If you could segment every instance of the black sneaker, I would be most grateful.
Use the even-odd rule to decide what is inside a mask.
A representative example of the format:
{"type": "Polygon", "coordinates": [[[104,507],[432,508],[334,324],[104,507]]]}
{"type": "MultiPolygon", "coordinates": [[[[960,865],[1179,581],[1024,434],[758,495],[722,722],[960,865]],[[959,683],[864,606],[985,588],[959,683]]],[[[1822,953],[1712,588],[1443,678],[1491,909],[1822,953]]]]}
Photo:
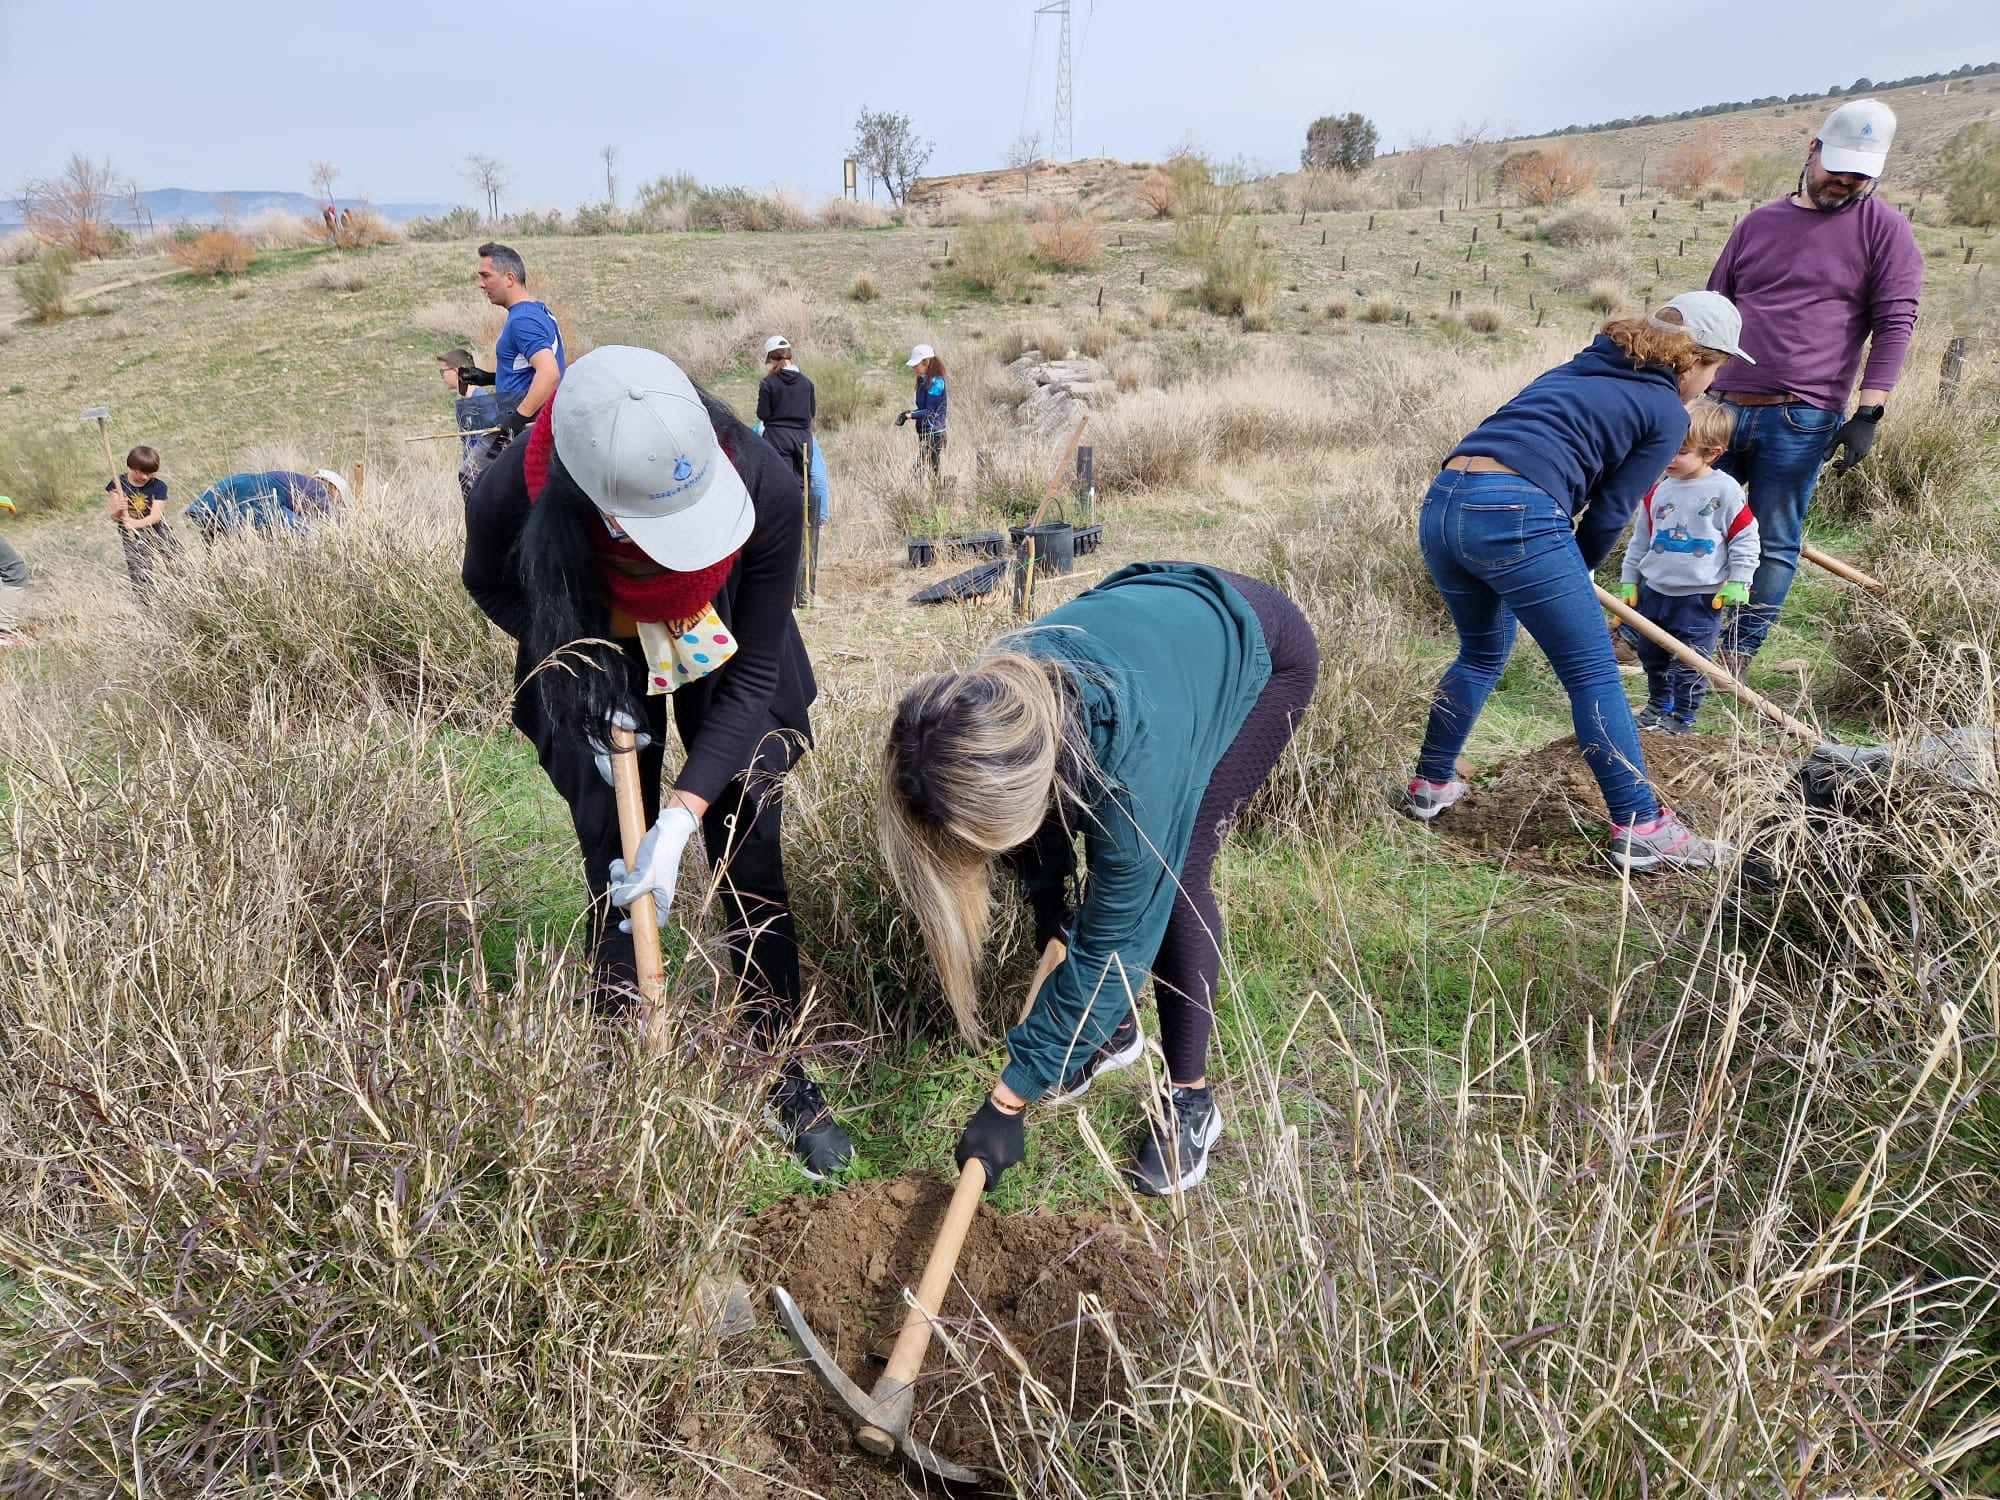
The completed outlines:
{"type": "Polygon", "coordinates": [[[1660,732],[1672,736],[1683,736],[1695,733],[1694,719],[1670,715],[1663,718],[1657,727],[1660,732]]]}
{"type": "Polygon", "coordinates": [[[1097,1076],[1129,1067],[1143,1055],[1144,1039],[1133,1011],[1129,1010],[1106,1042],[1044,1098],[1044,1103],[1057,1104],[1070,1102],[1086,1094],[1097,1076]]]}
{"type": "Polygon", "coordinates": [[[817,1084],[795,1063],[788,1065],[769,1093],[765,1119],[789,1142],[803,1174],[817,1182],[848,1167],[854,1155],[851,1140],[832,1115],[817,1084]]]}
{"type": "Polygon", "coordinates": [[[1208,1165],[1209,1149],[1221,1136],[1224,1124],[1209,1089],[1174,1087],[1162,1099],[1161,1118],[1149,1120],[1137,1142],[1134,1165],[1129,1174],[1134,1187],[1147,1196],[1165,1196],[1192,1188],[1202,1181],[1208,1165]]]}
{"type": "Polygon", "coordinates": [[[1634,718],[1636,727],[1642,730],[1660,731],[1671,717],[1671,712],[1649,702],[1635,713],[1634,718]]]}

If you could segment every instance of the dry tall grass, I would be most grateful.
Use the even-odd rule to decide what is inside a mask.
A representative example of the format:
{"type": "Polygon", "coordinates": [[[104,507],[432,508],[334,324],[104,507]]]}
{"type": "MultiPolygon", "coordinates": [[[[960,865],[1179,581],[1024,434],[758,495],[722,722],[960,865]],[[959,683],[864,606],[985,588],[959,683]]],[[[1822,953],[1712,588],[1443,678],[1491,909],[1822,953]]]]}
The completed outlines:
{"type": "Polygon", "coordinates": [[[169,252],[172,258],[192,275],[209,277],[240,274],[249,269],[256,259],[256,247],[249,239],[233,230],[218,228],[201,231],[185,238],[176,238],[169,252]]]}

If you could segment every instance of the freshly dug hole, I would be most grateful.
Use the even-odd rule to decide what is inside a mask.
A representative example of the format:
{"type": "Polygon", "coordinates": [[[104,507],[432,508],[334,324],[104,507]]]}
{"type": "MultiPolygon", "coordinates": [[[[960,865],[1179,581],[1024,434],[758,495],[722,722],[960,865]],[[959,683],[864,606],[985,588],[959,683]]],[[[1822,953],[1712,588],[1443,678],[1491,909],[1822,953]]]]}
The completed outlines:
{"type": "MultiPolygon", "coordinates": [[[[1037,1412],[1037,1427],[1054,1425],[1001,1342],[1011,1345],[1064,1417],[1084,1423],[1127,1396],[1127,1377],[1118,1349],[1143,1346],[1165,1314],[1157,1300],[1161,1268],[1145,1244],[1104,1214],[999,1216],[983,1203],[965,1242],[943,1315],[957,1358],[933,1338],[911,1430],[937,1451],[970,1466],[1013,1469],[995,1450],[993,1427],[1005,1436],[1019,1427],[1022,1404],[1037,1412]]],[[[863,1183],[824,1197],[786,1199],[750,1222],[742,1272],[760,1289],[784,1285],[846,1373],[865,1390],[873,1387],[906,1314],[903,1288],[917,1282],[952,1191],[949,1185],[928,1175],[863,1183]]],[[[782,1445],[781,1471],[765,1473],[831,1496],[906,1495],[895,1467],[861,1453],[853,1444],[854,1419],[819,1386],[783,1334],[772,1332],[774,1370],[753,1375],[746,1399],[764,1412],[763,1428],[782,1445]]],[[[1025,1444],[1007,1443],[1009,1457],[1025,1444]]]]}
{"type": "MultiPolygon", "coordinates": [[[[1598,850],[1578,835],[1601,835],[1608,823],[1604,800],[1574,734],[1502,764],[1480,780],[1460,802],[1436,819],[1438,832],[1470,850],[1513,855],[1518,862],[1568,871],[1597,864],[1598,850]]],[[[1669,736],[1642,731],[1641,740],[1649,778],[1662,805],[1673,808],[1697,832],[1713,838],[1770,808],[1788,762],[1770,749],[1718,735],[1669,736]]]]}

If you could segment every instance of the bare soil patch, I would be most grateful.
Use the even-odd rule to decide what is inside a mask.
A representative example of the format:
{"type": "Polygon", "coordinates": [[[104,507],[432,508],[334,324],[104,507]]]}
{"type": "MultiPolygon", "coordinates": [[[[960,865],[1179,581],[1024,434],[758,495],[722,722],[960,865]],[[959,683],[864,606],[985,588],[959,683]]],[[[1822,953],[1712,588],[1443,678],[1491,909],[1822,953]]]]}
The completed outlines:
{"type": "MultiPolygon", "coordinates": [[[[1500,765],[1434,823],[1440,834],[1471,850],[1505,855],[1514,863],[1569,872],[1599,860],[1609,824],[1604,802],[1574,734],[1500,765]]],[[[1766,802],[1781,760],[1772,750],[1720,735],[1674,736],[1642,731],[1641,738],[1647,772],[1662,803],[1674,809],[1696,831],[1714,837],[1756,802],[1766,802]]]]}
{"type": "MultiPolygon", "coordinates": [[[[1108,1331],[1128,1350],[1145,1345],[1162,1316],[1159,1265],[1144,1241],[1104,1213],[997,1215],[983,1203],[966,1240],[943,1319],[955,1352],[934,1337],[921,1383],[912,1431],[936,1450],[970,1466],[992,1467],[997,1459],[993,1428],[1014,1429],[1023,1403],[1085,1423],[1127,1394],[1125,1369],[1108,1331]]],[[[785,1286],[844,1371],[864,1390],[873,1387],[905,1315],[904,1287],[915,1285],[952,1192],[949,1184],[927,1174],[862,1183],[826,1196],[789,1198],[746,1225],[749,1248],[741,1266],[763,1314],[770,1285],[785,1286]]],[[[748,1376],[744,1395],[767,1442],[737,1443],[775,1494],[806,1491],[839,1499],[908,1495],[923,1482],[854,1446],[854,1422],[814,1379],[770,1315],[770,1330],[731,1346],[765,1354],[748,1376]]],[[[754,1480],[730,1485],[737,1494],[761,1494],[754,1480]]],[[[703,1434],[683,1430],[681,1440],[700,1448],[703,1434]]]]}

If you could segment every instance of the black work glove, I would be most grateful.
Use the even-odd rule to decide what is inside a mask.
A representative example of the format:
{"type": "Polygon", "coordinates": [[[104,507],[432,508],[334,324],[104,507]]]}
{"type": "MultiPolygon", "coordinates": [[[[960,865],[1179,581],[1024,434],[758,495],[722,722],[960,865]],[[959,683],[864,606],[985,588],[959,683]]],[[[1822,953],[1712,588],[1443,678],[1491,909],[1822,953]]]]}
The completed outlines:
{"type": "Polygon", "coordinates": [[[985,1190],[990,1192],[997,1185],[1004,1170],[1021,1162],[1025,1153],[1024,1111],[1010,1115],[1001,1110],[989,1096],[966,1126],[955,1148],[955,1161],[961,1169],[972,1159],[980,1160],[986,1172],[985,1190]]]}
{"type": "Polygon", "coordinates": [[[492,386],[495,382],[495,372],[483,370],[476,366],[460,366],[457,372],[458,377],[462,384],[469,386],[492,386]]]}
{"type": "Polygon", "coordinates": [[[906,424],[910,415],[909,411],[898,412],[896,419],[896,425],[900,427],[906,424]]]}
{"type": "Polygon", "coordinates": [[[534,418],[515,409],[503,412],[499,421],[499,429],[502,435],[510,440],[533,424],[534,418]]]}
{"type": "Polygon", "coordinates": [[[1831,448],[1841,450],[1840,456],[1833,461],[1832,470],[1836,477],[1844,475],[1861,462],[1871,450],[1882,413],[1882,407],[1860,407],[1835,434],[1831,448]]]}

